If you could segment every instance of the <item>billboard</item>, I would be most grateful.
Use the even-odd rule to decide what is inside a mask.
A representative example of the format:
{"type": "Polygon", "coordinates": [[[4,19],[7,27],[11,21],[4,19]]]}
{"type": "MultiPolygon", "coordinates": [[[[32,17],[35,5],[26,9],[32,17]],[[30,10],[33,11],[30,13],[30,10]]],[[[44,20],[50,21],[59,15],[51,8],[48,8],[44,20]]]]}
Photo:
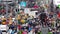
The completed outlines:
{"type": "Polygon", "coordinates": [[[27,5],[25,1],[21,1],[20,4],[20,6],[26,7],[26,5],[27,5]]]}
{"type": "Polygon", "coordinates": [[[6,30],[7,31],[8,30],[8,26],[6,25],[0,25],[0,30],[3,30],[1,31],[6,30]]]}
{"type": "Polygon", "coordinates": [[[60,6],[60,0],[53,0],[54,5],[58,6],[59,4],[60,6]]]}

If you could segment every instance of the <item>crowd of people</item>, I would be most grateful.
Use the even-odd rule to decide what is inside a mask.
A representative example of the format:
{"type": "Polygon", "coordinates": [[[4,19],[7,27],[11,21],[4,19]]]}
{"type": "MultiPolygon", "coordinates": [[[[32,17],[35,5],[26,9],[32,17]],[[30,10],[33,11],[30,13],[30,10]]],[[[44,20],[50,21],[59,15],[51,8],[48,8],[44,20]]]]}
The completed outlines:
{"type": "Polygon", "coordinates": [[[37,8],[39,8],[37,14],[38,16],[35,18],[33,17],[35,16],[31,16],[28,14],[24,13],[24,9],[18,9],[21,11],[16,11],[17,14],[14,13],[14,9],[12,8],[9,9],[11,10],[8,10],[7,14],[9,11],[9,13],[6,17],[5,14],[6,14],[4,9],[6,8],[0,9],[1,12],[0,13],[1,17],[0,15],[0,25],[6,25],[10,28],[6,31],[8,34],[15,34],[13,33],[20,34],[60,34],[60,21],[59,23],[60,19],[60,12],[58,10],[57,12],[51,11],[48,10],[49,7],[46,5],[44,5],[44,7],[36,5],[38,4],[34,2],[31,3],[28,3],[28,6],[25,8],[32,8],[32,7],[36,9],[37,8]],[[33,5],[30,5],[31,4],[33,5]],[[4,15],[1,15],[2,14],[4,15]],[[38,14],[39,14],[40,15],[38,15],[38,14]]]}
{"type": "MultiPolygon", "coordinates": [[[[18,34],[46,34],[44,33],[48,34],[46,33],[51,34],[53,34],[54,31],[54,33],[58,32],[59,34],[59,27],[60,27],[59,23],[59,19],[57,19],[57,22],[54,17],[53,12],[50,12],[49,17],[47,17],[49,16],[45,14],[47,13],[42,13],[36,18],[35,19],[32,15],[32,17],[28,15],[30,14],[25,14],[23,10],[21,12],[14,17],[12,13],[11,12],[7,18],[5,16],[1,16],[0,19],[0,24],[3,25],[7,25],[9,28],[8,33],[12,34],[18,32],[18,34]],[[46,31],[48,32],[43,33],[43,31],[42,31],[45,26],[48,30],[46,31]],[[56,25],[55,23],[56,21],[56,25]],[[10,33],[10,31],[11,31],[11,32],[10,33]]],[[[59,16],[60,14],[57,14],[57,18],[60,18],[59,16]]]]}

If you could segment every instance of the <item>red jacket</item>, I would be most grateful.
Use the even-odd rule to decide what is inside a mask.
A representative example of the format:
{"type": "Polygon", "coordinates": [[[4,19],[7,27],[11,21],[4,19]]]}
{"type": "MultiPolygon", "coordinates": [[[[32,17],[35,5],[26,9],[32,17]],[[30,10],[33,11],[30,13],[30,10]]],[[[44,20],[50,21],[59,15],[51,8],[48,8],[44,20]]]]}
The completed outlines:
{"type": "Polygon", "coordinates": [[[21,26],[19,24],[18,27],[19,31],[21,28],[21,26]]]}
{"type": "Polygon", "coordinates": [[[4,13],[6,12],[5,9],[2,9],[1,12],[4,13]]]}
{"type": "Polygon", "coordinates": [[[60,18],[60,13],[58,13],[57,17],[60,18]]]}
{"type": "Polygon", "coordinates": [[[38,8],[38,5],[34,5],[33,8],[38,8]]]}

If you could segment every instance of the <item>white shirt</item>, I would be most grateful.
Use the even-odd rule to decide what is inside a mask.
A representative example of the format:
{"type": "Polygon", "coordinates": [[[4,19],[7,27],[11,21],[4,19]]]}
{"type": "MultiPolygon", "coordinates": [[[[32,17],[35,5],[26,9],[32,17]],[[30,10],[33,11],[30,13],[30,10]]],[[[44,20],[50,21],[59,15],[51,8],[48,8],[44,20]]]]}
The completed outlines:
{"type": "Polygon", "coordinates": [[[12,31],[12,29],[8,29],[10,30],[7,32],[11,33],[12,31]]]}
{"type": "Polygon", "coordinates": [[[27,34],[35,34],[35,32],[31,31],[27,34]]]}

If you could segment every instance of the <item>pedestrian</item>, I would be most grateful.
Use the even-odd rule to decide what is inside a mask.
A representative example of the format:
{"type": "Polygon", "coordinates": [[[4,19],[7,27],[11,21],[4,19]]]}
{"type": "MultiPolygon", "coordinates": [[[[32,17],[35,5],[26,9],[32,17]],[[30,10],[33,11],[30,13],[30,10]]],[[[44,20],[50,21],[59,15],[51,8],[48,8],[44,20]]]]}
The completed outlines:
{"type": "Polygon", "coordinates": [[[21,33],[24,34],[28,34],[27,31],[27,29],[26,29],[21,33]]]}
{"type": "Polygon", "coordinates": [[[46,22],[47,17],[46,13],[41,13],[40,16],[40,18],[42,25],[46,22]]]}
{"type": "Polygon", "coordinates": [[[29,32],[27,33],[29,34],[35,34],[35,29],[33,29],[29,32]]]}

